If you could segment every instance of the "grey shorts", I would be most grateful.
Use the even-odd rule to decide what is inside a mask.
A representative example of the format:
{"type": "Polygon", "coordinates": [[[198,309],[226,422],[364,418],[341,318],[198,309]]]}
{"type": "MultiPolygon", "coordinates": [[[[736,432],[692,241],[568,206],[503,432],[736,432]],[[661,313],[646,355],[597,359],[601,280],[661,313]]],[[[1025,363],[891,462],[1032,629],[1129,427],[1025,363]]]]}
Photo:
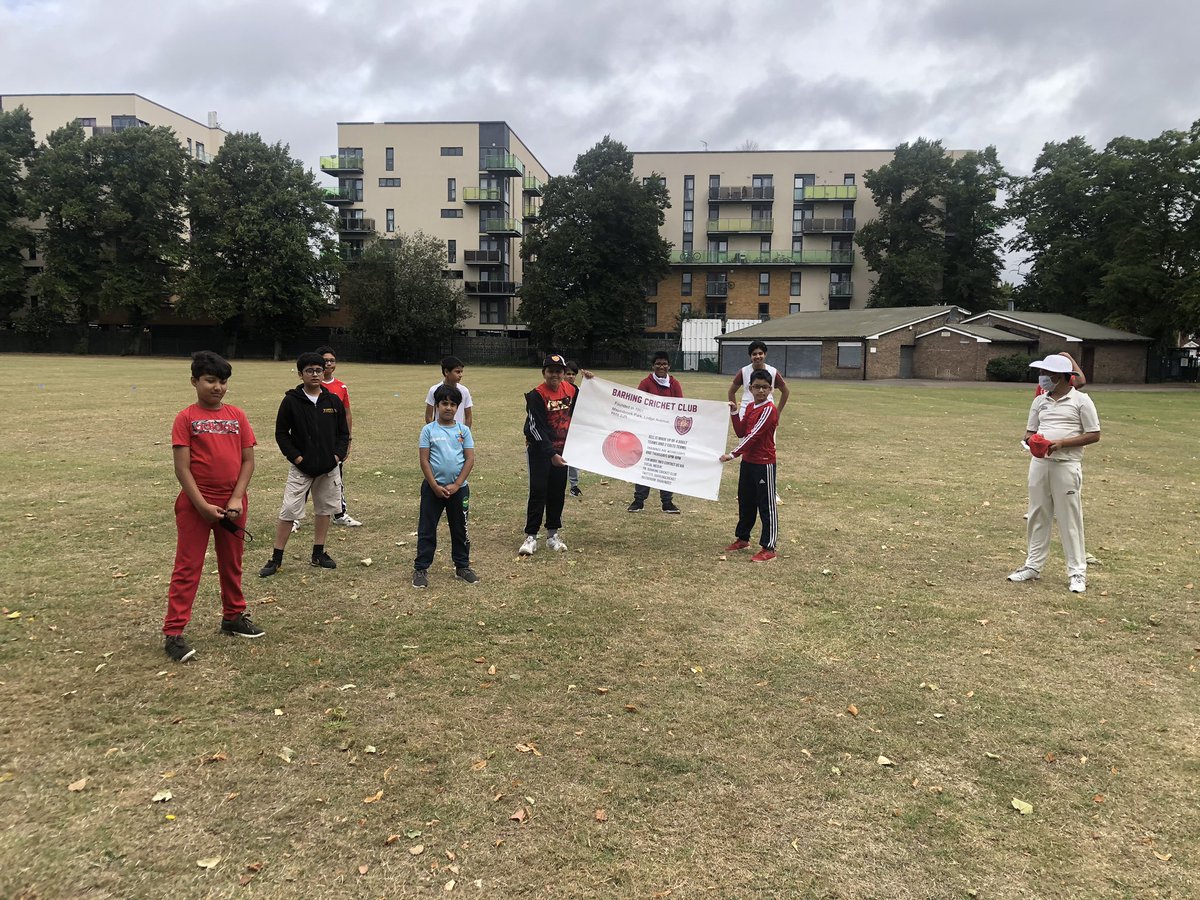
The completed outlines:
{"type": "Polygon", "coordinates": [[[279,520],[293,522],[303,518],[307,494],[312,494],[314,516],[330,515],[335,516],[341,513],[341,484],[339,467],[325,474],[313,477],[302,472],[294,465],[289,463],[289,468],[279,520]]]}

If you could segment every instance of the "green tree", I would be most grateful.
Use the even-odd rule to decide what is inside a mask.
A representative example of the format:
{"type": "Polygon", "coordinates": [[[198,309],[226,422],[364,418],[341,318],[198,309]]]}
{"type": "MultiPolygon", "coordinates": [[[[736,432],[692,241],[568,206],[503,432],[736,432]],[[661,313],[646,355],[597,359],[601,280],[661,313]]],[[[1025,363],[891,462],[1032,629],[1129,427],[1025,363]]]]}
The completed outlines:
{"type": "Polygon", "coordinates": [[[33,218],[41,218],[43,227],[37,236],[38,247],[45,260],[42,272],[36,279],[34,303],[24,316],[17,319],[18,327],[42,331],[62,322],[74,322],[83,340],[91,311],[97,303],[102,277],[103,254],[101,221],[105,195],[97,167],[92,165],[88,140],[79,124],[70,123],[53,131],[35,152],[28,174],[29,207],[33,218]]]}
{"type": "Polygon", "coordinates": [[[352,315],[352,333],[361,346],[384,359],[412,359],[424,349],[443,347],[453,331],[468,313],[461,289],[444,277],[445,245],[437,238],[418,232],[412,235],[370,242],[359,258],[349,262],[340,282],[340,296],[352,315]]]}
{"type": "Polygon", "coordinates": [[[0,111],[0,321],[5,320],[25,303],[26,287],[22,251],[33,247],[33,234],[24,220],[28,212],[27,205],[25,177],[35,149],[35,143],[30,113],[22,106],[13,111],[0,111]]]}
{"type": "Polygon", "coordinates": [[[164,306],[175,292],[185,256],[184,224],[184,189],[189,160],[172,129],[164,127],[127,129],[93,137],[88,143],[88,153],[102,187],[103,199],[98,222],[104,262],[98,297],[100,308],[125,311],[133,331],[133,352],[138,353],[143,325],[164,306]]]}
{"type": "Polygon", "coordinates": [[[180,310],[186,314],[211,317],[222,323],[228,335],[227,354],[235,356],[238,337],[245,331],[274,337],[276,359],[282,354],[282,341],[294,336],[326,309],[341,263],[335,231],[336,219],[312,173],[281,144],[267,145],[258,134],[236,133],[229,136],[208,168],[198,167],[189,184],[188,211],[192,228],[188,269],[182,282],[180,310]]]}
{"type": "Polygon", "coordinates": [[[962,306],[975,311],[994,308],[1002,295],[1001,280],[1003,241],[1000,231],[1010,218],[1006,209],[997,203],[997,196],[1007,187],[1010,178],[1000,163],[994,145],[980,152],[970,151],[953,161],[945,196],[945,254],[942,289],[942,303],[962,306]]]}
{"type": "Polygon", "coordinates": [[[870,293],[869,306],[880,307],[935,305],[941,302],[943,273],[946,253],[944,199],[950,180],[952,163],[940,142],[920,138],[912,144],[904,143],[896,147],[893,160],[877,169],[866,171],[864,179],[879,211],[877,218],[858,229],[856,240],[870,269],[877,274],[877,280],[870,293]]]}
{"type": "Polygon", "coordinates": [[[586,347],[589,354],[601,344],[620,351],[637,347],[645,330],[646,288],[667,275],[670,245],[659,235],[669,201],[666,186],[654,176],[641,183],[633,178],[633,156],[622,143],[607,137],[577,158],[572,175],[550,178],[545,186],[540,218],[526,233],[521,250],[526,266],[521,295],[521,315],[542,347],[562,344],[586,347]]]}

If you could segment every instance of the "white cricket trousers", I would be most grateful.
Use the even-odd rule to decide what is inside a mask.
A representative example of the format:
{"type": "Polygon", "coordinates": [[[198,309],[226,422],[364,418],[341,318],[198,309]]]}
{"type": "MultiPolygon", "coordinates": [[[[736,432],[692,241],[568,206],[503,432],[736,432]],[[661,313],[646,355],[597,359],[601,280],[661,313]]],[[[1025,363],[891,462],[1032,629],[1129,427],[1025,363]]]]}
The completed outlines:
{"type": "Polygon", "coordinates": [[[1066,559],[1068,575],[1086,575],[1087,568],[1081,491],[1082,487],[1082,461],[1042,459],[1034,457],[1031,461],[1028,477],[1029,515],[1027,526],[1028,550],[1025,566],[1041,572],[1047,560],[1051,536],[1052,521],[1057,520],[1060,538],[1066,559]]]}

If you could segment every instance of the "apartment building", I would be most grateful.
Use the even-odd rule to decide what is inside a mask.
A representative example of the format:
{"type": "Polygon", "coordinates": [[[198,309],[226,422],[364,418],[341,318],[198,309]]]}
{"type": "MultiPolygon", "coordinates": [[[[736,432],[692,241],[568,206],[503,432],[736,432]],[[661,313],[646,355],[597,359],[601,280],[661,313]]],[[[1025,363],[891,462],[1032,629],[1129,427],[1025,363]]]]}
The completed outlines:
{"type": "Polygon", "coordinates": [[[525,225],[537,218],[547,172],[534,155],[504,121],[481,122],[338,122],[338,153],[320,159],[321,171],[337,179],[337,186],[328,188],[326,202],[339,209],[339,231],[345,258],[355,258],[372,237],[391,237],[420,230],[445,242],[446,276],[462,283],[470,314],[460,327],[470,335],[524,335],[528,328],[517,320],[517,299],[522,279],[520,243],[525,225]]]}
{"type": "Polygon", "coordinates": [[[671,272],[647,297],[647,333],[675,332],[679,316],[768,320],[798,312],[863,308],[874,279],[854,245],[856,229],[879,213],[870,193],[863,186],[865,172],[892,161],[892,150],[849,150],[841,151],[733,151],[635,152],[634,176],[663,178],[672,198],[661,232],[672,245],[671,272]]]}

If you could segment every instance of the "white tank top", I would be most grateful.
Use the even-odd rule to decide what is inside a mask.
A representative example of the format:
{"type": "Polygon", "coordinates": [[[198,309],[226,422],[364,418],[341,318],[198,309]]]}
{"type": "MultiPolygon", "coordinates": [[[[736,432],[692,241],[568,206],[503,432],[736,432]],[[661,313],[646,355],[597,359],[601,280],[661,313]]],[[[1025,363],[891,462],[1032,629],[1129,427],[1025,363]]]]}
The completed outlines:
{"type": "MultiPolygon", "coordinates": [[[[753,396],[750,391],[749,386],[750,375],[755,370],[751,363],[741,369],[743,384],[743,392],[740,404],[739,413],[743,413],[748,405],[753,402],[753,396]]],[[[769,364],[765,364],[765,370],[771,375],[771,386],[773,391],[775,387],[775,382],[778,370],[769,364]]]]}

